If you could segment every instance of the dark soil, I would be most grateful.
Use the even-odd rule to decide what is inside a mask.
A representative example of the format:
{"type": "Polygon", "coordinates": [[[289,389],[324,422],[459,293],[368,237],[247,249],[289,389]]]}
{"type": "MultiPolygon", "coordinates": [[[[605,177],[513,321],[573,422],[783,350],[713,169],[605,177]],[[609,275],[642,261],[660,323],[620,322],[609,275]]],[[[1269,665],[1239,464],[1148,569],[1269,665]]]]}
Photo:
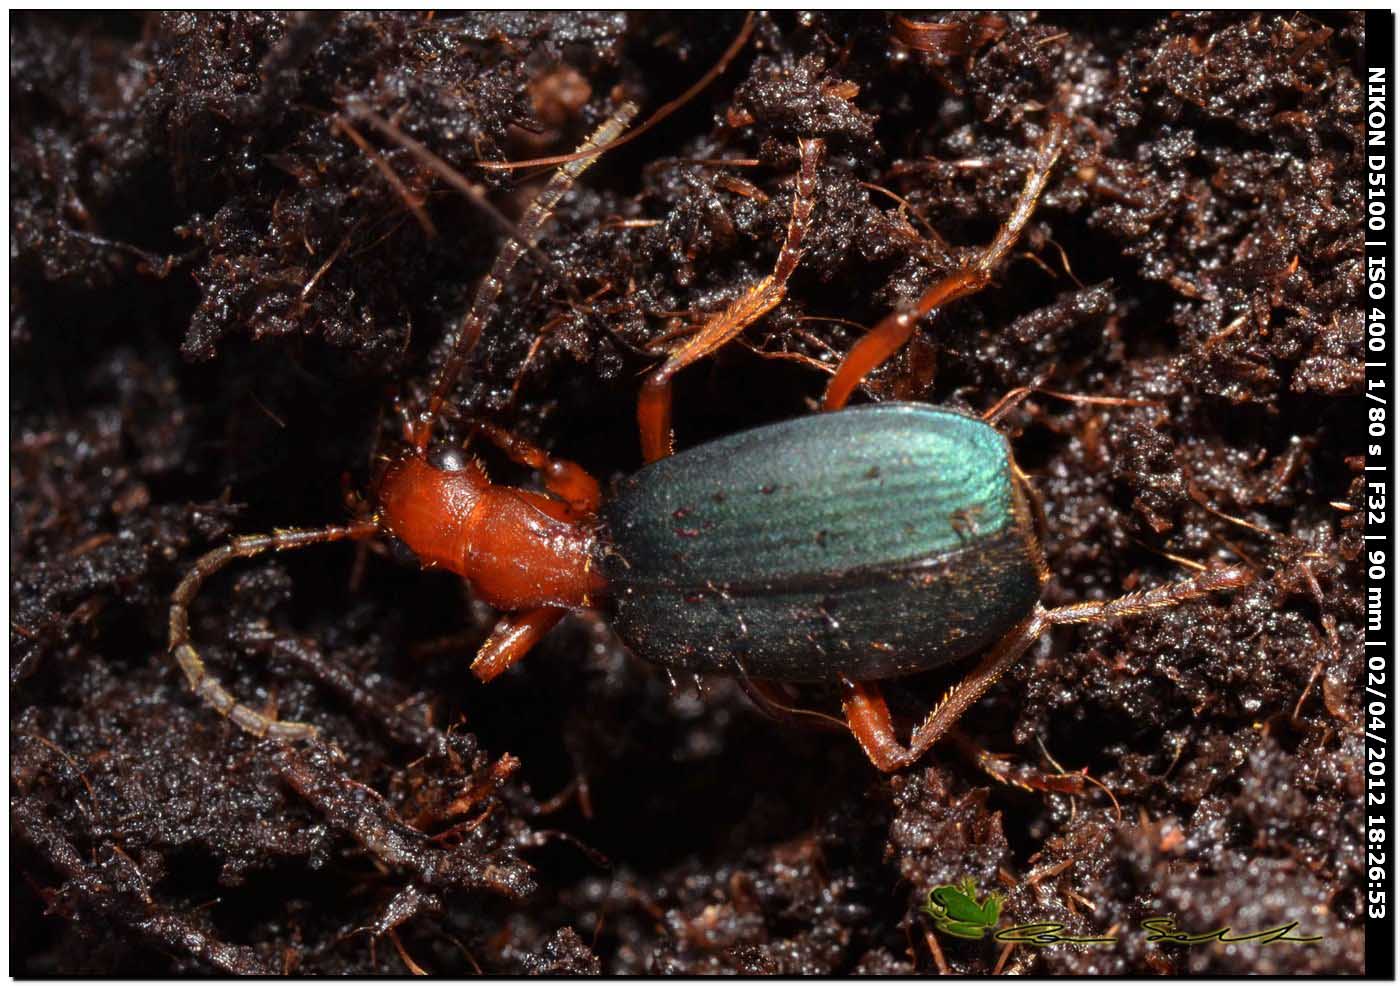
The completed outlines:
{"type": "MultiPolygon", "coordinates": [[[[422,206],[425,223],[335,120],[361,105],[393,119],[517,217],[535,184],[478,165],[572,150],[626,96],[649,113],[699,79],[742,29],[741,15],[196,15],[11,20],[11,970],[17,974],[232,972],[670,972],[990,972],[1359,972],[1362,966],[1360,473],[1361,16],[957,16],[935,29],[885,16],[762,16],[730,68],[682,111],[591,169],[507,287],[455,403],[613,478],[638,467],[633,407],[648,342],[716,310],[772,267],[790,210],[798,138],[826,140],[814,226],[783,305],[677,387],[680,445],[809,411],[830,366],[866,327],[974,254],[1006,215],[1052,109],[1072,117],[1072,140],[1020,245],[987,290],[932,318],[858,400],[902,397],[983,410],[1016,385],[1154,398],[1161,406],[1105,409],[1034,399],[1009,421],[1019,458],[1046,499],[1051,603],[1102,597],[1186,576],[1188,564],[1246,562],[1260,573],[1253,587],[1119,625],[1061,629],[1042,641],[919,767],[889,778],[872,770],[848,735],[769,722],[730,680],[679,683],[631,658],[601,620],[571,618],[512,673],[484,687],[465,668],[494,619],[458,581],[398,556],[338,546],[251,561],[210,582],[192,614],[206,660],[248,704],[320,726],[329,747],[257,742],[199,704],[164,649],[170,591],[195,558],[233,533],[342,521],[392,432],[394,398],[420,394],[502,238],[493,221],[404,150],[357,125],[422,206]],[[1064,922],[1067,935],[1120,935],[1118,945],[1035,948],[937,937],[918,909],[932,887],[967,876],[1006,895],[1005,920],[1064,922]],[[1187,930],[1256,930],[1295,921],[1320,944],[1149,945],[1139,922],[1170,914],[1187,930]],[[583,776],[588,796],[541,806],[583,776]]],[[[896,711],[913,719],[953,681],[954,671],[916,676],[889,690],[896,711]]],[[[807,708],[835,709],[820,687],[793,696],[807,708]]],[[[492,460],[498,480],[530,477],[492,460]]]]}

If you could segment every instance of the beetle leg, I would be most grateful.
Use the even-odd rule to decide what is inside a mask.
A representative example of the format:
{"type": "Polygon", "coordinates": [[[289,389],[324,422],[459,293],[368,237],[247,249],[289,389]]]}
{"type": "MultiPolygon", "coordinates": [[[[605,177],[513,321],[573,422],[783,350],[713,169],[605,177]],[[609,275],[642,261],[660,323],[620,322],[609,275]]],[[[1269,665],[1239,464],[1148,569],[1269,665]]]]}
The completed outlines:
{"type": "Polygon", "coordinates": [[[907,343],[920,319],[947,304],[975,293],[990,283],[992,272],[1004,259],[1018,239],[1048,181],[1051,172],[1063,148],[1068,130],[1068,120],[1056,113],[1051,117],[1025,185],[1012,210],[992,242],[973,262],[938,281],[911,306],[897,310],[888,315],[854,345],[830,380],[823,401],[823,409],[828,411],[841,409],[864,378],[907,343]]]}
{"type": "Polygon", "coordinates": [[[355,107],[354,114],[412,153],[420,162],[466,195],[510,233],[488,274],[479,284],[470,309],[448,344],[449,354],[439,371],[425,406],[409,426],[411,444],[421,453],[427,449],[433,430],[507,280],[520,258],[527,253],[539,255],[537,244],[558,203],[602,151],[620,135],[637,111],[636,104],[626,101],[563,163],[533,200],[518,225],[508,222],[461,174],[388,121],[365,107],[355,107]]]}
{"type": "Polygon", "coordinates": [[[843,704],[849,728],[876,767],[887,773],[913,764],[959,720],[1044,631],[1055,625],[1106,621],[1170,608],[1213,592],[1240,588],[1252,582],[1255,575],[1243,566],[1232,566],[1111,600],[1079,603],[1047,610],[1038,605],[1032,615],[1005,635],[968,675],[952,688],[924,722],[914,730],[908,748],[901,745],[896,737],[888,709],[876,685],[842,679],[846,692],[843,704]]]}
{"type": "Polygon", "coordinates": [[[1016,762],[1010,755],[995,754],[985,749],[959,728],[954,727],[947,732],[947,739],[953,744],[981,770],[999,783],[1029,791],[1052,792],[1066,794],[1080,794],[1084,791],[1086,774],[1082,772],[1070,772],[1048,773],[1030,765],[1016,762]]]}
{"type": "Polygon", "coordinates": [[[754,680],[740,673],[735,679],[756,709],[771,719],[793,725],[806,726],[829,730],[840,730],[845,726],[841,721],[825,713],[798,707],[790,704],[790,700],[775,683],[754,680]]]}
{"type": "Polygon", "coordinates": [[[962,269],[941,280],[922,295],[914,306],[893,312],[882,320],[852,347],[829,382],[823,401],[823,411],[838,410],[845,406],[855,389],[869,373],[881,365],[908,342],[918,321],[927,314],[953,301],[977,292],[988,282],[989,276],[978,267],[962,269]]]}
{"type": "Polygon", "coordinates": [[[1035,612],[1001,639],[973,670],[948,692],[925,721],[914,730],[908,747],[902,746],[895,735],[889,711],[877,685],[867,682],[861,683],[842,678],[845,694],[843,706],[849,728],[875,766],[882,771],[890,772],[913,764],[927,752],[1024,652],[1050,624],[1043,609],[1037,605],[1035,612]]]}
{"type": "Polygon", "coordinates": [[[871,762],[882,772],[892,772],[910,763],[914,758],[909,750],[901,746],[895,734],[890,714],[882,693],[877,684],[855,682],[842,677],[844,691],[843,708],[849,729],[871,762]]]}
{"type": "Polygon", "coordinates": [[[493,443],[513,461],[538,471],[545,487],[549,492],[567,503],[574,512],[582,517],[591,517],[596,511],[602,499],[598,483],[587,471],[572,461],[553,457],[527,440],[505,430],[484,422],[473,422],[471,427],[493,443]]]}
{"type": "Polygon", "coordinates": [[[482,682],[489,682],[526,655],[566,614],[567,610],[559,607],[542,607],[533,610],[506,615],[499,621],[471,664],[471,671],[482,682]]]}
{"type": "Polygon", "coordinates": [[[981,415],[983,421],[993,425],[1028,397],[1034,395],[1041,395],[1081,405],[1143,407],[1165,407],[1161,401],[1147,399],[1065,393],[1036,386],[1021,386],[1013,389],[1004,395],[989,409],[981,415]]]}
{"type": "Polygon", "coordinates": [[[1170,608],[1217,591],[1241,588],[1251,583],[1256,576],[1245,566],[1232,566],[1222,569],[1202,572],[1192,577],[1147,590],[1130,593],[1112,600],[1085,602],[1054,608],[1043,613],[1047,622],[1052,625],[1107,621],[1116,618],[1140,615],[1157,610],[1170,608]]]}
{"type": "Polygon", "coordinates": [[[684,368],[716,351],[778,305],[785,296],[787,282],[802,257],[801,242],[807,231],[815,199],[816,168],[824,147],[821,140],[806,139],[799,142],[800,162],[791,217],[786,237],[772,273],[753,285],[723,311],[704,324],[695,335],[677,347],[660,367],[648,374],[641,388],[638,405],[638,421],[644,460],[651,462],[670,455],[673,447],[671,417],[673,377],[684,368]]]}

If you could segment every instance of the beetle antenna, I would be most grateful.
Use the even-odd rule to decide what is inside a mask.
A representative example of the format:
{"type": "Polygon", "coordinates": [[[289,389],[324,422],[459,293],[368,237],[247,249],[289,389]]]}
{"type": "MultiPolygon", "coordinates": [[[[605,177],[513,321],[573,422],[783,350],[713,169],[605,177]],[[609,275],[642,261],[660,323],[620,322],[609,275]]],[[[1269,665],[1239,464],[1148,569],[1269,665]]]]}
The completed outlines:
{"type": "Polygon", "coordinates": [[[192,691],[213,709],[256,737],[287,740],[315,738],[315,726],[299,722],[284,722],[258,712],[239,702],[207,668],[191,641],[189,626],[189,608],[205,581],[237,558],[249,558],[270,550],[284,551],[321,543],[370,537],[380,532],[377,522],[365,521],[346,526],[332,526],[316,529],[287,529],[268,534],[241,536],[199,558],[174,591],[169,619],[169,651],[181,668],[192,691]]]}
{"type": "MultiPolygon", "coordinates": [[[[466,197],[508,237],[518,236],[518,227],[495,206],[481,189],[471,183],[455,168],[397,126],[374,111],[356,102],[347,105],[347,112],[354,117],[367,123],[384,136],[407,150],[433,173],[466,197]]],[[[416,200],[404,187],[382,156],[377,156],[367,142],[360,145],[357,132],[344,119],[336,118],[334,124],[361,147],[396,190],[400,189],[410,208],[416,200]]],[[[539,258],[548,266],[548,259],[541,254],[539,258]]],[[[429,235],[436,235],[436,229],[428,230],[429,235]]]]}
{"type": "MultiPolygon", "coordinates": [[[[605,141],[598,141],[604,145],[596,149],[598,153],[606,152],[635,140],[686,105],[725,71],[746,44],[754,29],[756,14],[750,11],[736,36],[717,62],[695,83],[679,96],[658,108],[646,122],[624,136],[620,136],[621,129],[605,141]]],[[[583,147],[572,154],[510,162],[482,162],[478,165],[485,170],[515,170],[532,167],[545,167],[568,163],[589,154],[590,148],[583,147]]]]}
{"type": "Polygon", "coordinates": [[[332,129],[340,131],[347,135],[366,156],[405,203],[406,207],[411,211],[426,236],[433,239],[438,235],[436,228],[424,209],[422,199],[411,192],[384,158],[348,121],[338,117],[332,119],[332,129]]]}
{"type": "MultiPolygon", "coordinates": [[[[597,152],[563,164],[529,206],[515,233],[504,244],[491,270],[478,287],[472,306],[449,343],[450,355],[440,370],[425,407],[413,428],[412,445],[421,453],[428,445],[433,427],[449,394],[460,376],[468,357],[476,345],[489,314],[501,294],[505,280],[525,252],[534,249],[555,207],[579,177],[596,159],[597,152]]],[[[620,133],[637,112],[637,104],[628,101],[621,104],[601,127],[581,145],[580,152],[597,151],[620,133]]]]}

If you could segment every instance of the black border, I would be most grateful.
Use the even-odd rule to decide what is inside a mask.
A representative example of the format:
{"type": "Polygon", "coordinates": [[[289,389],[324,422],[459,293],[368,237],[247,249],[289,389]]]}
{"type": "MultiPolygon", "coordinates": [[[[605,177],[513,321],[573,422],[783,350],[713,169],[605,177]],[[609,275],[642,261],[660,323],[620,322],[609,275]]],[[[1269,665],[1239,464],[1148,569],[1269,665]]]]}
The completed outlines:
{"type": "Polygon", "coordinates": [[[1389,488],[1395,456],[1394,427],[1394,230],[1395,226],[1393,93],[1395,84],[1394,13],[1386,10],[1366,11],[1363,135],[1367,168],[1365,231],[1366,277],[1362,303],[1366,316],[1366,421],[1358,423],[1367,431],[1365,553],[1368,619],[1366,688],[1362,708],[1366,728],[1365,797],[1366,977],[1393,980],[1395,967],[1394,870],[1395,861],[1392,711],[1395,707],[1394,662],[1394,499],[1389,488]]]}

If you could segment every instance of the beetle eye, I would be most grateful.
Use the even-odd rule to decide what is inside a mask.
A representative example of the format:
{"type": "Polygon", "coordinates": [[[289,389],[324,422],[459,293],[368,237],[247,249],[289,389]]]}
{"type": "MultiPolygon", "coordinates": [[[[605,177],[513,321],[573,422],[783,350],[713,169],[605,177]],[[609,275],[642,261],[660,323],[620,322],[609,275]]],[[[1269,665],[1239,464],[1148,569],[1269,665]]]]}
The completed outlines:
{"type": "Polygon", "coordinates": [[[430,465],[435,469],[445,472],[459,472],[467,467],[468,459],[464,451],[458,447],[446,446],[435,449],[429,453],[428,460],[430,465]]]}

